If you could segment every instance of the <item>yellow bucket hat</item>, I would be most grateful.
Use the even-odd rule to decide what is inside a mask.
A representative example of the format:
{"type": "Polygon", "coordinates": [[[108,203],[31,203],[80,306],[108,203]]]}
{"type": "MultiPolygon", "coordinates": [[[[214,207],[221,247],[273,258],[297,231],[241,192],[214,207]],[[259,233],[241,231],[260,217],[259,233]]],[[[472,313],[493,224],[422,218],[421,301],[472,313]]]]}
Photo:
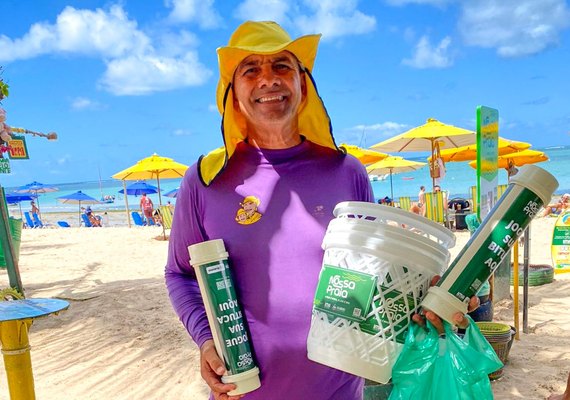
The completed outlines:
{"type": "Polygon", "coordinates": [[[214,150],[201,158],[198,162],[199,175],[206,186],[225,168],[228,160],[233,154],[238,143],[244,140],[248,136],[244,126],[240,126],[235,116],[233,93],[231,87],[235,70],[242,60],[253,54],[274,54],[286,50],[295,55],[305,69],[305,75],[307,90],[307,95],[300,108],[298,125],[300,133],[314,143],[340,151],[333,138],[330,119],[317,90],[311,74],[316,56],[318,45],[321,35],[308,35],[292,40],[285,30],[274,22],[263,22],[247,21],[238,27],[229,40],[228,46],[217,48],[220,77],[217,88],[217,105],[222,117],[222,131],[224,146],[214,150]]]}

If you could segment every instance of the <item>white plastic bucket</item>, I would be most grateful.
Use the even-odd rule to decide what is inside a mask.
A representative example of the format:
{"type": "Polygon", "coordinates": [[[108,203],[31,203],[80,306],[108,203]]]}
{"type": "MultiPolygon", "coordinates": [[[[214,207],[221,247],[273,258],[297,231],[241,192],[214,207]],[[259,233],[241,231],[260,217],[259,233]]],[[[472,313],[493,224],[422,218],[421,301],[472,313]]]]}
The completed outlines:
{"type": "Polygon", "coordinates": [[[391,377],[392,367],[402,349],[406,331],[412,315],[418,310],[421,300],[425,297],[432,277],[443,272],[450,258],[448,249],[455,241],[452,233],[424,218],[392,207],[381,206],[370,203],[347,202],[338,204],[334,211],[337,218],[330,223],[323,241],[324,257],[307,344],[309,359],[380,383],[387,383],[391,377]],[[361,316],[353,311],[360,310],[350,302],[353,297],[360,296],[358,282],[362,280],[368,285],[367,277],[373,282],[372,293],[365,313],[361,316]],[[335,291],[347,293],[345,299],[331,294],[335,291]],[[350,292],[351,286],[356,286],[355,292],[350,292]]]}

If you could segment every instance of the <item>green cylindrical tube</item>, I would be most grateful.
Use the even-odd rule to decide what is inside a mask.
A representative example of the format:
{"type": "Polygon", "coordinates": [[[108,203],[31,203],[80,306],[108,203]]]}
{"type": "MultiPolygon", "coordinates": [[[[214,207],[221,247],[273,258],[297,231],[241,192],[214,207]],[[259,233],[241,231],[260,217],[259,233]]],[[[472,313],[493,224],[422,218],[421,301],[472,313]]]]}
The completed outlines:
{"type": "Polygon", "coordinates": [[[477,230],[451,264],[436,286],[430,288],[428,293],[421,306],[434,312],[444,319],[451,323],[454,314],[459,311],[466,313],[469,299],[476,294],[480,287],[492,274],[507,254],[515,242],[522,234],[532,219],[544,204],[548,204],[554,191],[558,186],[557,180],[548,172],[536,166],[528,165],[521,168],[518,174],[512,177],[508,189],[490,212],[477,230]]]}
{"type": "Polygon", "coordinates": [[[259,371],[255,364],[252,349],[243,314],[237,298],[228,259],[228,254],[221,238],[200,243],[189,246],[190,261],[195,271],[204,303],[215,346],[219,357],[224,361],[227,372],[221,377],[223,383],[233,383],[238,387],[234,390],[227,393],[229,395],[237,395],[250,392],[260,387],[259,371]]]}

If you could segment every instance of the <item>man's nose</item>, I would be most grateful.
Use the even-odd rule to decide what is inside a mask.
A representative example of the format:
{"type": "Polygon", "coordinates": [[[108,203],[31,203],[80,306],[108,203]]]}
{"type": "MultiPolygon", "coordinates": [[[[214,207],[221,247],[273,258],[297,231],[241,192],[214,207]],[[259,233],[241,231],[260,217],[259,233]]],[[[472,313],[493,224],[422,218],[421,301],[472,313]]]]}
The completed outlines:
{"type": "Polygon", "coordinates": [[[258,83],[260,88],[268,86],[271,87],[280,84],[281,80],[275,72],[270,64],[262,65],[258,83]]]}

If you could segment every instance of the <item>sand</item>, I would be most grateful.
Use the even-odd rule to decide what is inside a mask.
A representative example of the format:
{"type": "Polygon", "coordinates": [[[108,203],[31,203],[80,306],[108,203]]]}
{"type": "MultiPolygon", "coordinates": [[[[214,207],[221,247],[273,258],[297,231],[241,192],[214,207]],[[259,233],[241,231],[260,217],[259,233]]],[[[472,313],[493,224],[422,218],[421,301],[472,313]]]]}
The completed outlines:
{"type": "MultiPolygon", "coordinates": [[[[37,319],[29,330],[37,398],[46,400],[61,399],[208,399],[208,390],[199,375],[199,352],[172,311],[167,295],[163,278],[168,242],[154,239],[163,233],[160,227],[124,227],[124,214],[112,214],[108,228],[54,228],[55,221],[72,217],[59,215],[44,215],[44,221],[52,224],[52,229],[27,229],[23,231],[20,259],[20,274],[28,298],[58,298],[70,301],[69,309],[56,315],[37,319]]],[[[556,275],[554,283],[530,288],[529,309],[529,334],[520,334],[520,340],[514,343],[504,377],[492,384],[496,399],[545,399],[552,391],[563,392],[570,363],[570,274],[556,275]]],[[[550,263],[550,239],[555,218],[536,219],[532,224],[531,263],[550,263]]],[[[504,300],[496,305],[496,320],[513,324],[512,300],[504,300]]],[[[8,399],[5,371],[0,367],[0,400],[8,399]]],[[[458,245],[452,250],[455,256],[468,239],[468,232],[457,232],[458,245]]],[[[6,270],[0,270],[1,287],[9,286],[6,270]]]]}

